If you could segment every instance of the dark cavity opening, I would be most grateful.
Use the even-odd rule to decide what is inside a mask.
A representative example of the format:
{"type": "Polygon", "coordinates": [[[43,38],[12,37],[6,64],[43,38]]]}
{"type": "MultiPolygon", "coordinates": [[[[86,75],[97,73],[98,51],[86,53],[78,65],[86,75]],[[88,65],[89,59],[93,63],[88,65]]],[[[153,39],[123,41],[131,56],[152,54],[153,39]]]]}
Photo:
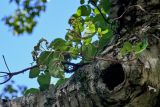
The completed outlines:
{"type": "Polygon", "coordinates": [[[111,64],[107,69],[103,71],[102,76],[103,82],[105,83],[109,90],[113,90],[113,89],[124,81],[125,77],[125,76],[122,65],[120,64],[111,64]]]}

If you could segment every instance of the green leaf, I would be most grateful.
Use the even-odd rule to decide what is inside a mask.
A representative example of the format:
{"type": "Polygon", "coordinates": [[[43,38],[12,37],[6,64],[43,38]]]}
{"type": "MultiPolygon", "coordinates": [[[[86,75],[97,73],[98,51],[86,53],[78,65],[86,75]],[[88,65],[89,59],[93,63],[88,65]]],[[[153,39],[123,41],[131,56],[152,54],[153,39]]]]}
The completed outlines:
{"type": "Polygon", "coordinates": [[[100,37],[99,44],[99,50],[103,49],[105,45],[106,46],[109,42],[110,44],[111,38],[112,40],[113,33],[110,29],[108,32],[109,33],[104,34],[100,33],[102,34],[98,37],[100,37]]]}
{"type": "Polygon", "coordinates": [[[120,52],[122,56],[127,54],[131,52],[132,52],[132,44],[128,42],[125,42],[123,46],[120,51],[120,52]]]}
{"type": "Polygon", "coordinates": [[[38,76],[37,80],[40,86],[40,90],[44,90],[49,88],[49,83],[50,85],[51,78],[50,74],[46,72],[45,74],[42,74],[38,76]]]}
{"type": "Polygon", "coordinates": [[[40,90],[36,88],[31,88],[27,90],[26,90],[24,94],[25,95],[32,94],[36,94],[40,92],[40,90]]]}
{"type": "MultiPolygon", "coordinates": [[[[59,61],[63,61],[64,59],[64,57],[61,52],[55,51],[54,53],[53,51],[52,58],[50,61],[57,61],[58,60],[59,61]]],[[[50,62],[49,61],[49,63],[50,63],[50,62]]]]}
{"type": "Polygon", "coordinates": [[[95,33],[96,29],[95,31],[95,24],[94,26],[93,22],[90,21],[85,23],[86,25],[86,33],[95,33]]]}
{"type": "Polygon", "coordinates": [[[66,41],[61,38],[58,38],[54,40],[54,42],[53,40],[49,46],[49,48],[51,48],[55,50],[66,50],[67,48],[65,44],[66,44],[66,41]]]}
{"type": "Polygon", "coordinates": [[[146,49],[148,45],[148,41],[147,38],[144,38],[142,42],[137,43],[134,47],[135,54],[138,54],[142,52],[146,49]]]}
{"type": "Polygon", "coordinates": [[[79,53],[79,51],[78,47],[71,47],[69,50],[69,52],[71,56],[71,58],[76,59],[78,57],[79,53]]]}
{"type": "Polygon", "coordinates": [[[99,10],[96,8],[94,8],[94,14],[96,15],[100,14],[99,10]]]}
{"type": "Polygon", "coordinates": [[[70,18],[68,22],[73,28],[72,32],[73,31],[75,31],[71,33],[76,33],[77,36],[79,33],[79,32],[83,32],[84,28],[84,19],[82,17],[78,16],[75,14],[73,14],[70,18]]]}
{"type": "Polygon", "coordinates": [[[69,30],[65,36],[65,39],[73,42],[78,42],[76,43],[80,42],[81,38],[78,32],[72,31],[74,30],[69,30]]]}
{"type": "Polygon", "coordinates": [[[55,86],[56,87],[58,87],[64,84],[69,78],[62,78],[58,80],[55,86]]]}
{"type": "Polygon", "coordinates": [[[76,15],[77,14],[79,16],[89,16],[91,12],[91,7],[88,5],[83,5],[81,6],[77,9],[76,15]]]}
{"type": "Polygon", "coordinates": [[[29,73],[29,78],[35,78],[39,75],[40,71],[38,67],[31,69],[29,73]]]}
{"type": "Polygon", "coordinates": [[[82,55],[83,55],[85,59],[90,60],[95,56],[97,52],[97,48],[93,45],[91,44],[87,44],[89,45],[82,45],[82,55]]]}
{"type": "Polygon", "coordinates": [[[91,44],[92,40],[92,38],[86,38],[88,39],[84,39],[84,45],[87,45],[91,44]]]}
{"type": "Polygon", "coordinates": [[[102,30],[106,29],[107,25],[108,26],[104,19],[103,18],[100,14],[98,14],[94,17],[93,18],[92,20],[95,25],[96,28],[101,28],[102,30]]]}
{"type": "Polygon", "coordinates": [[[6,92],[11,93],[9,94],[16,93],[17,93],[17,89],[16,91],[13,86],[9,84],[9,85],[6,86],[5,91],[6,92]]]}
{"type": "Polygon", "coordinates": [[[111,6],[111,2],[110,4],[109,0],[100,0],[100,5],[102,8],[102,9],[105,13],[109,13],[110,8],[111,6]]]}
{"type": "Polygon", "coordinates": [[[103,31],[100,33],[105,34],[109,32],[109,29],[107,29],[103,31]]]}
{"type": "Polygon", "coordinates": [[[53,53],[54,52],[47,51],[43,51],[40,55],[38,59],[38,64],[43,65],[48,65],[49,61],[51,60],[53,56],[52,57],[53,53]]]}
{"type": "Polygon", "coordinates": [[[107,27],[106,29],[102,31],[102,29],[100,28],[98,28],[98,36],[102,37],[103,36],[109,32],[109,29],[107,27]]]}
{"type": "Polygon", "coordinates": [[[64,59],[64,58],[61,52],[53,51],[55,52],[45,51],[41,53],[38,59],[38,62],[39,64],[48,66],[50,62],[51,61],[56,60],[63,61],[64,59]]]}
{"type": "Polygon", "coordinates": [[[80,0],[80,4],[84,4],[85,2],[85,0],[80,0]]]}
{"type": "Polygon", "coordinates": [[[54,60],[50,61],[48,68],[50,75],[56,78],[64,78],[64,70],[63,66],[60,61],[57,61],[54,60]]]}

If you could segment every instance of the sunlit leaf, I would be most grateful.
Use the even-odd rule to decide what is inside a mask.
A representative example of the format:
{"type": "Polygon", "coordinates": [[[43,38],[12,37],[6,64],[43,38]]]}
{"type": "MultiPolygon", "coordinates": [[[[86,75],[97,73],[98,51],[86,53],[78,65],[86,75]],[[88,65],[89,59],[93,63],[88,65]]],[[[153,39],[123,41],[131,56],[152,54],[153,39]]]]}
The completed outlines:
{"type": "Polygon", "coordinates": [[[84,45],[88,45],[91,44],[92,38],[88,38],[83,40],[84,41],[84,45]]]}
{"type": "Polygon", "coordinates": [[[102,29],[100,28],[98,28],[98,35],[101,37],[108,33],[109,31],[109,29],[107,27],[106,29],[102,31],[102,29]]]}
{"type": "Polygon", "coordinates": [[[148,44],[147,38],[144,38],[142,42],[138,42],[134,47],[135,54],[138,54],[142,52],[147,48],[148,44]]]}
{"type": "Polygon", "coordinates": [[[90,21],[88,22],[86,22],[86,33],[95,33],[95,25],[90,21]]]}
{"type": "Polygon", "coordinates": [[[73,14],[70,18],[68,22],[73,28],[75,32],[79,32],[78,33],[83,31],[84,29],[84,19],[82,17],[78,16],[75,14],[73,14]]]}
{"type": "Polygon", "coordinates": [[[106,34],[102,34],[102,31],[101,34],[99,42],[99,48],[100,50],[104,48],[105,45],[106,47],[108,43],[110,43],[111,38],[112,40],[113,33],[110,29],[106,34]]]}
{"type": "Polygon", "coordinates": [[[120,52],[122,56],[127,54],[131,52],[132,52],[132,44],[128,42],[125,42],[123,46],[120,51],[120,52]]]}
{"type": "Polygon", "coordinates": [[[99,10],[96,8],[94,8],[94,14],[96,15],[100,14],[99,10]]]}

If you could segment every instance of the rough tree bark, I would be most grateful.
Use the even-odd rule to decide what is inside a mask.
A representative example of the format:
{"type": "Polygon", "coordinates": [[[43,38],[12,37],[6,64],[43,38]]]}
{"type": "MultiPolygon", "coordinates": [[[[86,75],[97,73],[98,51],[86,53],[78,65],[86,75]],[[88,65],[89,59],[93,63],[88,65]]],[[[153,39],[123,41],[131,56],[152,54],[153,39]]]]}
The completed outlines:
{"type": "Polygon", "coordinates": [[[112,12],[110,17],[118,21],[119,25],[117,32],[120,33],[121,38],[114,44],[108,47],[102,52],[101,56],[102,58],[90,64],[86,65],[81,68],[66,82],[64,86],[60,87],[55,91],[52,87],[49,91],[38,94],[39,95],[26,96],[9,101],[1,101],[0,103],[2,107],[160,107],[160,66],[160,4],[160,0],[111,0],[112,6],[111,10],[112,12]],[[144,35],[147,36],[149,44],[148,48],[142,52],[142,54],[137,58],[132,54],[128,55],[120,61],[111,61],[105,59],[112,56],[115,60],[119,59],[118,53],[120,49],[125,41],[129,41],[134,44],[136,40],[137,41],[143,39],[144,35]]]}

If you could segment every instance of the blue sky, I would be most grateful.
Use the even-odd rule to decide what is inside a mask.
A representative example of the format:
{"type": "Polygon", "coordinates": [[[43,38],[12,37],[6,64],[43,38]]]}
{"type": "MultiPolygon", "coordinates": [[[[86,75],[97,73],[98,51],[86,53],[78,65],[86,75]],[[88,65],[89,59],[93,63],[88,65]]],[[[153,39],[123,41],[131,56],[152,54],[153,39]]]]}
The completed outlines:
{"type": "MultiPolygon", "coordinates": [[[[42,37],[50,41],[58,37],[60,37],[64,38],[66,31],[67,28],[69,28],[68,21],[69,17],[74,13],[79,5],[79,0],[50,0],[47,5],[47,9],[45,13],[42,13],[40,19],[39,17],[38,23],[32,34],[26,34],[19,36],[13,36],[12,32],[10,30],[9,32],[9,27],[5,25],[1,20],[0,23],[0,71],[5,71],[7,70],[4,63],[2,58],[1,55],[5,55],[6,60],[9,67],[12,72],[21,70],[25,68],[30,66],[30,64],[33,60],[32,59],[31,52],[36,44],[42,37]]],[[[15,80],[16,84],[22,85],[26,85],[29,88],[34,87],[38,87],[38,83],[37,83],[36,79],[29,79],[28,76],[28,72],[23,74],[15,76],[13,79],[15,80]]],[[[0,13],[0,18],[1,18],[6,15],[8,15],[14,11],[14,5],[7,4],[9,0],[0,0],[0,8],[1,6],[0,13]]],[[[0,90],[2,89],[4,85],[0,85],[0,90]]],[[[51,81],[54,82],[54,81],[55,80],[51,81]]]]}

